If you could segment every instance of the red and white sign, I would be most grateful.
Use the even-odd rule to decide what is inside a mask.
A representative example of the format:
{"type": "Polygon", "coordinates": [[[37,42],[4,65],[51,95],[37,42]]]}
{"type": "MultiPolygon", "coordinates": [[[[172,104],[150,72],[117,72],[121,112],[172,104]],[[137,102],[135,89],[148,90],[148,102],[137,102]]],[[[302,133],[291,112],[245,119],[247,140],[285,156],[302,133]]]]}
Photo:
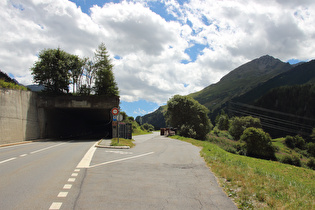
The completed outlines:
{"type": "Polygon", "coordinates": [[[119,109],[115,107],[111,110],[111,113],[114,115],[118,115],[119,113],[119,109]]]}

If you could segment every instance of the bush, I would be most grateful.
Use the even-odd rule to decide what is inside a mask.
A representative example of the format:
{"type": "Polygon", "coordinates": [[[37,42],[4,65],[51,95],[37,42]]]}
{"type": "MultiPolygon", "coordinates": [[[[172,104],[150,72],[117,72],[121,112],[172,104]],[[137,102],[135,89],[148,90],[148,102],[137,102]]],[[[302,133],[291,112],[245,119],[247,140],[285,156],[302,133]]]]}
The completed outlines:
{"type": "Polygon", "coordinates": [[[297,135],[296,135],[294,139],[295,139],[295,147],[296,147],[303,150],[304,148],[305,150],[305,141],[301,136],[297,135]]]}
{"type": "Polygon", "coordinates": [[[285,144],[290,148],[292,149],[296,146],[295,145],[294,137],[290,136],[286,136],[285,140],[285,144]]]}
{"type": "Polygon", "coordinates": [[[241,140],[245,142],[246,151],[248,156],[266,159],[270,159],[274,160],[276,159],[275,154],[275,150],[272,145],[271,138],[269,134],[264,132],[262,129],[258,128],[248,127],[244,132],[241,137],[241,140]]]}
{"type": "Polygon", "coordinates": [[[230,121],[229,132],[233,137],[235,140],[239,140],[245,129],[250,127],[261,128],[261,123],[259,118],[255,118],[250,116],[245,116],[247,117],[233,117],[230,121]]]}
{"type": "Polygon", "coordinates": [[[301,166],[301,162],[300,158],[294,155],[292,156],[287,155],[283,157],[280,161],[281,162],[287,164],[298,166],[300,167],[301,166]]]}
{"type": "Polygon", "coordinates": [[[216,125],[219,130],[228,130],[229,128],[229,119],[227,115],[220,115],[217,122],[217,125],[216,125]]]}
{"type": "Polygon", "coordinates": [[[315,170],[315,158],[310,158],[308,162],[307,161],[307,166],[312,169],[315,170]]]}
{"type": "Polygon", "coordinates": [[[310,142],[310,143],[307,144],[307,152],[313,157],[315,157],[315,143],[310,142]]]}
{"type": "Polygon", "coordinates": [[[192,125],[188,125],[184,124],[186,125],[182,125],[180,129],[180,135],[186,137],[192,138],[196,138],[197,136],[197,134],[193,126],[192,125]]]}
{"type": "Polygon", "coordinates": [[[286,136],[285,141],[285,143],[289,148],[294,149],[296,147],[300,149],[305,149],[305,141],[301,136],[297,135],[294,137],[290,136],[286,136]]]}

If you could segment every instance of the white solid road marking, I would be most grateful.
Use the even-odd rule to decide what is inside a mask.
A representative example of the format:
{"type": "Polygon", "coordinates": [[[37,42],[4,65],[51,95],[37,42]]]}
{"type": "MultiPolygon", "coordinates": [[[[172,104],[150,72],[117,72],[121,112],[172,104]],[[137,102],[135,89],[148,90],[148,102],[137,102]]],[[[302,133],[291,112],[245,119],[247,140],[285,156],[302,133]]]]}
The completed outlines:
{"type": "Polygon", "coordinates": [[[48,147],[38,150],[31,152],[30,153],[30,154],[34,154],[48,149],[59,146],[67,143],[62,143],[60,144],[59,144],[48,147]]]}
{"type": "Polygon", "coordinates": [[[64,189],[71,189],[72,185],[73,184],[65,184],[63,188],[64,189]]]}
{"type": "Polygon", "coordinates": [[[94,146],[99,142],[96,142],[87,152],[80,162],[79,163],[76,168],[89,168],[90,163],[95,152],[97,148],[94,146]]]}
{"type": "Polygon", "coordinates": [[[50,207],[49,210],[59,210],[61,207],[62,203],[60,202],[53,202],[50,207]]]}
{"type": "Polygon", "coordinates": [[[12,160],[18,159],[15,157],[13,158],[11,158],[0,162],[0,164],[11,161],[12,160]]]}
{"type": "Polygon", "coordinates": [[[63,197],[61,198],[67,197],[68,193],[69,192],[60,192],[57,197],[63,197]]]}
{"type": "Polygon", "coordinates": [[[116,160],[106,162],[94,165],[89,167],[90,168],[96,167],[99,166],[108,164],[122,161],[127,160],[128,160],[132,159],[137,158],[148,155],[152,154],[155,152],[150,152],[148,153],[147,153],[139,155],[126,158],[124,158],[116,160]]]}

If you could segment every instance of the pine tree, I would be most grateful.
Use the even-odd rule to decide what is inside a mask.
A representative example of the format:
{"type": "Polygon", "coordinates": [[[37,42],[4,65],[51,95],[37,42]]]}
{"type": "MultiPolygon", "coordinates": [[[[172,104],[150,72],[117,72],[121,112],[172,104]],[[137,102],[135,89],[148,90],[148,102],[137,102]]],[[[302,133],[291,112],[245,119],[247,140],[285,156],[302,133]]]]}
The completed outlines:
{"type": "Polygon", "coordinates": [[[118,96],[119,92],[118,89],[117,84],[114,77],[113,70],[113,66],[110,59],[106,48],[104,43],[101,43],[95,53],[95,62],[94,66],[95,70],[95,93],[98,95],[108,96],[109,97],[114,96],[118,96]]]}

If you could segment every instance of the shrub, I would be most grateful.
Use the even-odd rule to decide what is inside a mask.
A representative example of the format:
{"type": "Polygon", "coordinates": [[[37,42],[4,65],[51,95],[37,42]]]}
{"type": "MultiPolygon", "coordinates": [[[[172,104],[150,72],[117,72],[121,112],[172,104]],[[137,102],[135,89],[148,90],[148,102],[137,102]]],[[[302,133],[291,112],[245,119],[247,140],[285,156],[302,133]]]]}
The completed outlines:
{"type": "Polygon", "coordinates": [[[315,143],[310,142],[310,143],[307,144],[307,151],[311,156],[315,157],[315,143]]]}
{"type": "Polygon", "coordinates": [[[283,157],[280,161],[281,162],[287,164],[298,166],[301,166],[301,162],[300,158],[294,155],[292,156],[287,155],[283,157]]]}
{"type": "Polygon", "coordinates": [[[217,124],[217,128],[220,130],[228,130],[229,128],[229,119],[227,115],[220,115],[220,117],[218,119],[217,124]]]}
{"type": "Polygon", "coordinates": [[[315,158],[310,158],[308,162],[307,161],[307,166],[312,169],[315,170],[315,158]]]}
{"type": "Polygon", "coordinates": [[[190,125],[184,124],[186,125],[182,125],[180,129],[180,135],[186,137],[192,138],[196,138],[197,136],[197,134],[193,126],[191,125],[190,125]]]}
{"type": "Polygon", "coordinates": [[[242,141],[246,142],[246,146],[245,144],[247,154],[248,156],[266,159],[271,159],[275,160],[276,159],[275,154],[275,150],[272,145],[271,138],[269,134],[264,132],[262,129],[258,128],[248,127],[244,132],[241,137],[242,141]]]}
{"type": "Polygon", "coordinates": [[[305,149],[305,141],[301,136],[297,135],[294,137],[295,141],[295,147],[299,148],[300,149],[305,149]]]}
{"type": "Polygon", "coordinates": [[[282,163],[288,164],[292,165],[293,161],[292,162],[292,157],[288,155],[286,155],[279,161],[282,163]]]}
{"type": "Polygon", "coordinates": [[[234,117],[230,120],[230,124],[229,131],[235,140],[239,140],[245,129],[250,127],[261,128],[261,123],[259,118],[255,118],[250,116],[245,116],[247,117],[234,117]]]}
{"type": "Polygon", "coordinates": [[[286,136],[285,141],[285,143],[288,147],[293,149],[295,146],[295,144],[294,137],[290,136],[286,136]]]}
{"type": "Polygon", "coordinates": [[[294,149],[296,147],[300,149],[305,149],[305,141],[301,136],[297,135],[294,137],[290,136],[286,136],[285,141],[285,143],[289,148],[294,149]]]}

